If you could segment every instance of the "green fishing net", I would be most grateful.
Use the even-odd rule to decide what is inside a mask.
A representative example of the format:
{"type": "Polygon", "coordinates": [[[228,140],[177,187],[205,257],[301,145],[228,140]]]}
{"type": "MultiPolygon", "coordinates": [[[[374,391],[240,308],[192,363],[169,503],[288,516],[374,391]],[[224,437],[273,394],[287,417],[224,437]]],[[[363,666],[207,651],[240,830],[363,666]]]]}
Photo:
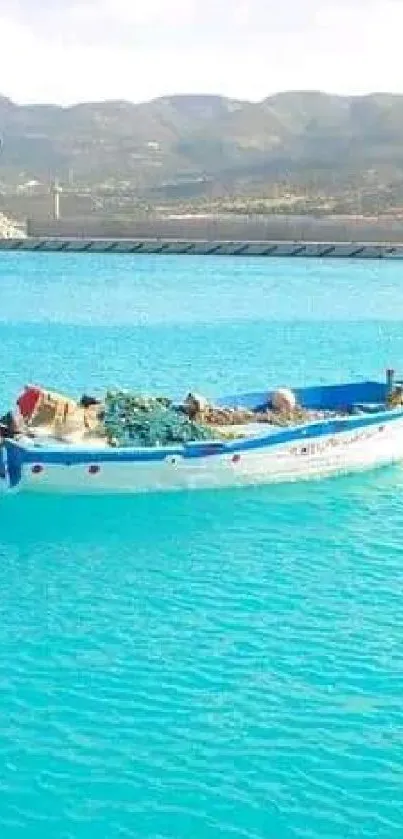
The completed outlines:
{"type": "Polygon", "coordinates": [[[107,392],[105,403],[105,412],[104,423],[108,439],[118,446],[153,447],[174,444],[183,444],[195,441],[210,440],[219,436],[212,429],[190,420],[186,414],[168,400],[162,397],[148,397],[122,392],[107,392]]]}

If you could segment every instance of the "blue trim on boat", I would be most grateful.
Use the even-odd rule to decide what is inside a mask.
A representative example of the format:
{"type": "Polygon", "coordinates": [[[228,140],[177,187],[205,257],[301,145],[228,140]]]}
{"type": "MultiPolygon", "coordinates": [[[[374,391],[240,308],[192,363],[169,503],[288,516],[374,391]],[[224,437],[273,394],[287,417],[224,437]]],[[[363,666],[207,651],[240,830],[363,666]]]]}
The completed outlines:
{"type": "Polygon", "coordinates": [[[178,456],[187,459],[199,459],[228,453],[263,450],[291,442],[304,441],[329,435],[335,435],[345,432],[385,425],[403,417],[403,408],[361,416],[328,420],[303,426],[288,427],[261,437],[224,442],[215,441],[199,443],[192,443],[182,446],[151,449],[131,448],[116,448],[94,449],[64,445],[43,446],[22,444],[14,441],[6,441],[9,479],[11,486],[15,486],[21,478],[21,469],[24,463],[38,464],[69,465],[108,463],[144,463],[161,462],[171,456],[178,456]]]}
{"type": "Polygon", "coordinates": [[[7,469],[10,489],[16,488],[22,479],[22,465],[25,459],[25,449],[17,445],[12,443],[12,441],[6,441],[5,446],[7,458],[7,469]]]}
{"type": "Polygon", "coordinates": [[[385,411],[374,414],[367,414],[363,416],[342,419],[326,420],[321,422],[297,427],[293,426],[268,436],[231,442],[226,444],[226,451],[239,452],[252,449],[266,448],[270,446],[331,435],[336,435],[341,433],[384,424],[403,417],[403,410],[397,411],[385,411]]]}
{"type": "MultiPolygon", "coordinates": [[[[291,388],[301,406],[308,409],[319,409],[336,410],[359,403],[373,403],[384,404],[387,396],[387,387],[385,383],[368,381],[364,382],[348,383],[333,385],[313,386],[301,388],[291,388]]],[[[214,403],[221,407],[227,407],[257,409],[266,407],[270,402],[273,391],[269,392],[255,392],[243,394],[234,394],[216,399],[214,403]]]]}

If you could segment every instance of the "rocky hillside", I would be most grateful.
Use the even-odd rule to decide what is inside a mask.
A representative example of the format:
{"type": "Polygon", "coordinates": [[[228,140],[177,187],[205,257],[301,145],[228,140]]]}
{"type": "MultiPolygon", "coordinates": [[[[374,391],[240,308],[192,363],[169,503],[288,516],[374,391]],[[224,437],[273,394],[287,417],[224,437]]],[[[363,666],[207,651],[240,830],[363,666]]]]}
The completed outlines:
{"type": "Polygon", "coordinates": [[[0,96],[0,134],[2,141],[0,160],[0,181],[7,185],[36,180],[48,183],[51,177],[57,177],[65,184],[129,186],[141,191],[163,187],[202,193],[206,183],[215,183],[223,194],[237,187],[286,180],[303,183],[313,178],[328,185],[352,180],[380,182],[403,182],[403,96],[380,94],[362,97],[338,97],[316,92],[290,92],[272,96],[259,103],[234,100],[218,96],[168,96],[141,105],[122,101],[83,104],[65,108],[51,105],[20,106],[0,96]]]}

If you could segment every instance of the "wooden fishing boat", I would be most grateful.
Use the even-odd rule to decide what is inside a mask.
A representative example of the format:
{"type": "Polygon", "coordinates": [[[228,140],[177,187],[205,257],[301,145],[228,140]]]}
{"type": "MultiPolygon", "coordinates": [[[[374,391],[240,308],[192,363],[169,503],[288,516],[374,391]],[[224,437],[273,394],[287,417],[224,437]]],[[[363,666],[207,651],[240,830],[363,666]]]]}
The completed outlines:
{"type": "MultiPolygon", "coordinates": [[[[57,440],[51,437],[19,434],[4,437],[0,449],[0,486],[4,492],[17,491],[67,493],[133,493],[243,486],[309,479],[373,468],[403,460],[403,420],[402,389],[389,370],[386,382],[367,381],[305,388],[293,390],[297,403],[307,411],[308,421],[284,426],[250,422],[241,427],[233,425],[230,439],[195,440],[180,444],[145,446],[111,446],[104,440],[57,440]]],[[[272,402],[272,393],[248,393],[218,399],[214,404],[230,410],[244,408],[257,414],[272,402]]]]}

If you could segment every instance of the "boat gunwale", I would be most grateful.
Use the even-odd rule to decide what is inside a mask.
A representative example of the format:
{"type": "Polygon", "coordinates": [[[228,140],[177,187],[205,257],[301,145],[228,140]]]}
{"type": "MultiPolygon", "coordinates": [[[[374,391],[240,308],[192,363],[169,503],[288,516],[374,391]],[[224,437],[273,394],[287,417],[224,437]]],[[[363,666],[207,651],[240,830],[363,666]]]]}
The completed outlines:
{"type": "Polygon", "coordinates": [[[65,443],[53,443],[45,446],[19,440],[9,439],[5,441],[5,446],[19,462],[21,466],[25,463],[43,463],[66,466],[93,463],[161,462],[171,457],[177,457],[187,460],[247,452],[256,452],[289,443],[302,442],[326,436],[338,435],[342,433],[388,424],[403,417],[403,406],[398,408],[386,409],[375,413],[334,417],[304,424],[285,427],[263,436],[225,441],[210,440],[199,442],[191,442],[181,445],[150,447],[116,447],[94,448],[65,443]]]}

